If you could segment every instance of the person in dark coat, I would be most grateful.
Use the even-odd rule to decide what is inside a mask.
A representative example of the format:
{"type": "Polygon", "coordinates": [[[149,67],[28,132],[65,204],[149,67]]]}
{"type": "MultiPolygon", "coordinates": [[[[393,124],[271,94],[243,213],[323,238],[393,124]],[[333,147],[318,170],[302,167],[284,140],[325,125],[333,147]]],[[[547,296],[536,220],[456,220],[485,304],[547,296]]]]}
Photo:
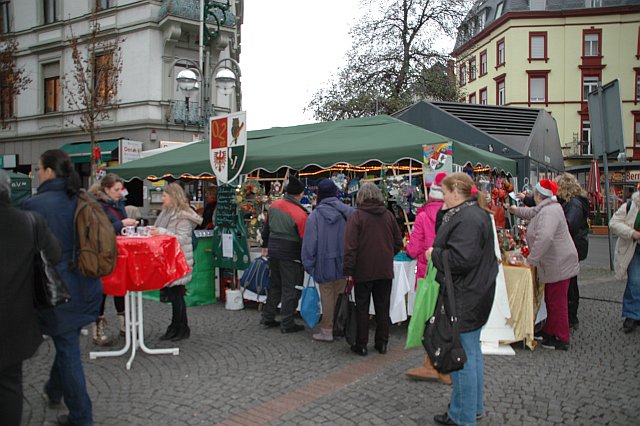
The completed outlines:
{"type": "Polygon", "coordinates": [[[483,358],[480,346],[480,335],[482,326],[487,322],[493,304],[496,278],[498,271],[498,260],[495,255],[494,236],[489,210],[486,204],[486,198],[482,196],[476,198],[472,193],[476,189],[473,181],[466,173],[454,173],[443,180],[442,187],[446,209],[442,215],[442,223],[438,229],[432,249],[427,250],[426,255],[438,270],[437,281],[441,283],[440,291],[445,293],[444,259],[446,255],[450,267],[459,326],[460,340],[466,353],[467,359],[463,369],[451,373],[452,387],[451,401],[447,413],[433,417],[436,423],[447,425],[454,424],[475,425],[478,418],[484,415],[483,390],[484,385],[483,358]]]}
{"type": "MultiPolygon", "coordinates": [[[[589,244],[588,237],[589,228],[588,223],[589,202],[584,191],[575,176],[569,173],[564,173],[556,179],[558,186],[557,197],[560,204],[562,205],[570,234],[577,251],[579,262],[587,258],[589,244]]],[[[578,279],[577,275],[570,279],[568,294],[568,306],[569,324],[570,328],[577,328],[579,323],[578,315],[579,297],[578,279]]]]}
{"type": "MultiPolygon", "coordinates": [[[[116,235],[120,235],[122,228],[129,226],[136,226],[139,222],[135,219],[127,217],[124,201],[123,190],[123,179],[113,173],[109,173],[101,179],[100,183],[90,189],[90,192],[94,195],[112,224],[116,235]]],[[[112,340],[108,337],[105,331],[106,321],[104,314],[107,295],[103,295],[103,298],[98,318],[92,327],[92,339],[95,344],[101,346],[108,346],[112,344],[112,340]]],[[[121,336],[125,336],[125,305],[124,296],[114,296],[113,298],[119,325],[119,332],[121,336]]]]}
{"type": "Polygon", "coordinates": [[[357,209],[348,219],[345,232],[344,276],[352,276],[354,282],[357,316],[358,321],[356,342],[350,349],[358,355],[366,356],[369,330],[369,312],[370,300],[373,295],[376,321],[375,348],[381,355],[387,352],[390,322],[389,316],[392,281],[394,277],[393,262],[394,255],[403,248],[402,235],[394,216],[384,205],[384,198],[379,188],[371,182],[367,182],[360,187],[356,199],[357,209]]]}
{"type": "Polygon", "coordinates": [[[45,389],[46,396],[52,404],[60,403],[63,399],[70,412],[57,417],[60,424],[93,425],[92,403],[87,391],[80,350],[79,341],[81,328],[96,320],[102,300],[102,284],[100,279],[86,277],[76,270],[72,270],[70,265],[74,259],[73,245],[76,234],[74,226],[74,216],[80,184],[80,179],[67,154],[58,149],[45,151],[38,161],[37,174],[40,184],[37,194],[23,204],[24,209],[38,212],[45,218],[52,231],[62,246],[62,260],[55,266],[70,291],[71,300],[56,307],[39,311],[39,317],[43,332],[51,337],[56,349],[55,359],[45,389]]]}
{"type": "Polygon", "coordinates": [[[318,204],[307,220],[305,236],[303,240],[302,251],[302,262],[305,269],[317,282],[321,297],[322,311],[323,315],[319,325],[319,332],[312,335],[313,340],[332,342],[333,338],[333,323],[334,309],[340,293],[344,291],[346,283],[343,273],[344,235],[346,222],[355,210],[338,199],[338,188],[331,179],[322,179],[318,185],[318,204]]]}
{"type": "Polygon", "coordinates": [[[11,207],[11,194],[10,177],[0,169],[0,223],[6,225],[0,235],[0,422],[6,426],[19,426],[21,421],[23,402],[22,369],[23,360],[31,358],[42,341],[42,334],[38,322],[37,313],[33,305],[34,281],[34,259],[38,250],[42,250],[47,258],[54,264],[60,260],[61,254],[60,245],[40,215],[31,214],[35,220],[35,227],[25,212],[11,207]]]}

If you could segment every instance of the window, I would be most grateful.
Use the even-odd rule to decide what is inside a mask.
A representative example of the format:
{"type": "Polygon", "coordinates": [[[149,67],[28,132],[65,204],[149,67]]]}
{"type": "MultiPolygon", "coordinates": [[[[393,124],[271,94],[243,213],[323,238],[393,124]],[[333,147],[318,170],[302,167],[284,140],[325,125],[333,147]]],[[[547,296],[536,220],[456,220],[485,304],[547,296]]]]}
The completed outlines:
{"type": "Polygon", "coordinates": [[[583,84],[582,82],[583,90],[583,96],[582,100],[586,102],[588,99],[588,95],[591,91],[595,90],[598,86],[599,81],[599,77],[597,76],[583,76],[583,84]]]}
{"type": "Polygon", "coordinates": [[[584,33],[583,37],[584,41],[583,52],[583,56],[600,56],[600,32],[592,32],[590,33],[584,33]]]}
{"type": "Polygon", "coordinates": [[[496,105],[506,105],[506,97],[505,82],[506,74],[503,74],[493,79],[496,83],[496,105]]]}
{"type": "Polygon", "coordinates": [[[636,103],[640,101],[640,68],[635,68],[635,96],[634,98],[636,103]]]}
{"type": "Polygon", "coordinates": [[[477,17],[478,21],[478,30],[481,31],[484,29],[486,22],[486,14],[487,10],[485,9],[483,9],[478,15],[477,17]]]}
{"type": "Polygon", "coordinates": [[[480,53],[480,76],[486,75],[487,73],[487,51],[485,50],[480,53]]]}
{"type": "Polygon", "coordinates": [[[591,141],[590,120],[581,120],[581,132],[580,155],[592,155],[591,146],[591,141]]]}
{"type": "Polygon", "coordinates": [[[533,11],[544,11],[546,8],[546,0],[530,0],[530,10],[533,11]]]}
{"type": "Polygon", "coordinates": [[[602,0],[585,0],[585,7],[588,8],[592,8],[601,7],[602,5],[602,0]]]}
{"type": "Polygon", "coordinates": [[[96,91],[96,95],[100,102],[107,103],[111,100],[115,83],[113,77],[114,72],[113,55],[112,53],[105,53],[97,55],[96,54],[94,66],[94,87],[96,91]]]}
{"type": "Polygon", "coordinates": [[[494,20],[498,19],[498,18],[502,15],[504,6],[504,2],[501,2],[497,4],[496,9],[494,20]]]}
{"type": "Polygon", "coordinates": [[[479,95],[480,104],[485,105],[489,104],[488,103],[488,98],[487,89],[486,87],[481,89],[480,88],[479,95]]]}
{"type": "Polygon", "coordinates": [[[529,76],[529,103],[537,103],[546,102],[547,82],[546,77],[535,77],[529,76]]]}
{"type": "Polygon", "coordinates": [[[636,115],[634,118],[634,146],[639,147],[640,147],[640,117],[636,115]]]}
{"type": "Polygon", "coordinates": [[[536,60],[544,60],[545,62],[548,60],[547,55],[547,33],[545,32],[539,33],[533,32],[529,34],[529,62],[536,60]]]}
{"type": "Polygon", "coordinates": [[[5,33],[10,32],[9,9],[9,1],[0,1],[0,33],[5,33]]]}
{"type": "Polygon", "coordinates": [[[44,113],[56,112],[60,111],[60,77],[59,64],[57,61],[56,63],[46,64],[42,66],[42,71],[44,83],[44,113]]]}
{"type": "Polygon", "coordinates": [[[497,58],[496,67],[499,67],[505,64],[505,43],[504,39],[500,39],[502,40],[498,41],[496,46],[497,52],[497,58]]]}
{"type": "Polygon", "coordinates": [[[471,104],[477,104],[477,100],[475,92],[473,94],[469,95],[468,99],[468,103],[471,104]]]}
{"type": "Polygon", "coordinates": [[[466,66],[465,64],[461,64],[459,68],[459,82],[461,86],[466,84],[466,66]]]}
{"type": "Polygon", "coordinates": [[[96,10],[104,10],[113,7],[113,4],[114,0],[96,0],[96,10]]]}
{"type": "Polygon", "coordinates": [[[44,23],[47,24],[52,23],[57,21],[57,0],[43,0],[44,23]]]}
{"type": "Polygon", "coordinates": [[[469,81],[472,81],[476,79],[476,59],[475,57],[470,60],[469,61],[469,81]]]}

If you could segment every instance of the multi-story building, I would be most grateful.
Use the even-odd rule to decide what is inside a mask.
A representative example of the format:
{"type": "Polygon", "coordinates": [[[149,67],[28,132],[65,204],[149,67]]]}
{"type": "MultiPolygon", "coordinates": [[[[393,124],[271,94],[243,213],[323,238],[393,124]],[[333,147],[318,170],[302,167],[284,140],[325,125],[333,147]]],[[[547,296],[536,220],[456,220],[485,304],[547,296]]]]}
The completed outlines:
{"type": "MultiPolygon", "coordinates": [[[[83,175],[89,174],[89,136],[77,126],[78,111],[69,106],[64,80],[72,77],[73,63],[70,44],[72,34],[80,39],[80,49],[85,49],[92,19],[96,18],[100,26],[100,37],[122,40],[120,44],[122,67],[115,109],[109,110],[109,117],[98,122],[97,140],[101,141],[102,161],[117,160],[117,141],[125,139],[143,142],[143,149],[159,148],[161,141],[189,142],[202,136],[204,120],[208,115],[240,109],[240,83],[236,81],[235,90],[215,90],[213,71],[224,71],[236,64],[240,53],[240,31],[243,13],[243,0],[220,0],[207,21],[207,27],[213,35],[203,52],[203,63],[199,59],[199,0],[0,0],[0,30],[18,41],[17,64],[32,81],[15,99],[2,99],[0,103],[6,118],[4,128],[0,129],[0,154],[16,160],[15,170],[29,173],[43,151],[54,148],[63,148],[73,154],[72,158],[83,175]],[[179,89],[175,76],[186,67],[194,69],[199,81],[190,91],[179,89]],[[232,60],[219,67],[227,57],[232,60]]],[[[101,52],[96,61],[104,59],[113,52],[101,52]]],[[[100,84],[98,76],[92,84],[100,84]]],[[[239,77],[239,69],[232,73],[239,77]]]]}
{"type": "Polygon", "coordinates": [[[640,159],[640,0],[477,0],[459,29],[453,55],[456,59],[458,78],[466,94],[466,102],[479,104],[525,106],[547,109],[556,119],[566,165],[577,165],[591,159],[590,130],[587,96],[599,83],[605,84],[615,79],[619,80],[623,115],[624,135],[628,158],[640,159]]]}

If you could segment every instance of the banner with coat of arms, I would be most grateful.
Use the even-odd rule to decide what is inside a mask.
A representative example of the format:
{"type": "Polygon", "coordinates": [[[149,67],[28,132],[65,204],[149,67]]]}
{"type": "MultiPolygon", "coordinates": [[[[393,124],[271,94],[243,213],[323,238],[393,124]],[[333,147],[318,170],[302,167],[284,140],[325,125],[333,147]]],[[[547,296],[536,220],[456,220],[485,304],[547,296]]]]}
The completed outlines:
{"type": "Polygon", "coordinates": [[[423,176],[425,185],[430,186],[438,173],[444,172],[448,174],[452,173],[453,165],[453,146],[451,141],[439,144],[431,144],[423,145],[423,176]]]}
{"type": "Polygon", "coordinates": [[[210,161],[212,169],[217,179],[219,184],[227,183],[236,179],[240,173],[244,164],[246,157],[247,134],[246,125],[246,112],[244,111],[223,116],[210,117],[210,161]]]}

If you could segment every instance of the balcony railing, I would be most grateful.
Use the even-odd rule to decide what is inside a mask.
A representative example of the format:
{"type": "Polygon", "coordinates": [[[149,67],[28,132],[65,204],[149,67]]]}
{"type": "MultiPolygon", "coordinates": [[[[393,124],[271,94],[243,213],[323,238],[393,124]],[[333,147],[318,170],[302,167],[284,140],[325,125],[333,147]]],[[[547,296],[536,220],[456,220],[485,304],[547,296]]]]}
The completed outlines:
{"type": "Polygon", "coordinates": [[[205,106],[204,110],[197,102],[174,101],[170,101],[169,110],[167,116],[167,120],[169,123],[203,127],[207,116],[208,118],[213,109],[211,106],[205,106]]]}
{"type": "Polygon", "coordinates": [[[563,156],[566,158],[584,158],[593,157],[590,149],[590,141],[573,141],[563,147],[563,156]]]}
{"type": "MultiPolygon", "coordinates": [[[[169,15],[199,21],[200,11],[200,0],[166,0],[160,10],[160,18],[163,18],[169,15]]],[[[213,8],[212,11],[223,25],[227,27],[234,27],[236,23],[236,17],[230,10],[226,11],[217,8],[213,8]]],[[[207,23],[216,24],[216,20],[212,17],[207,17],[207,23]]],[[[223,1],[214,2],[226,7],[227,2],[223,1]]]]}

